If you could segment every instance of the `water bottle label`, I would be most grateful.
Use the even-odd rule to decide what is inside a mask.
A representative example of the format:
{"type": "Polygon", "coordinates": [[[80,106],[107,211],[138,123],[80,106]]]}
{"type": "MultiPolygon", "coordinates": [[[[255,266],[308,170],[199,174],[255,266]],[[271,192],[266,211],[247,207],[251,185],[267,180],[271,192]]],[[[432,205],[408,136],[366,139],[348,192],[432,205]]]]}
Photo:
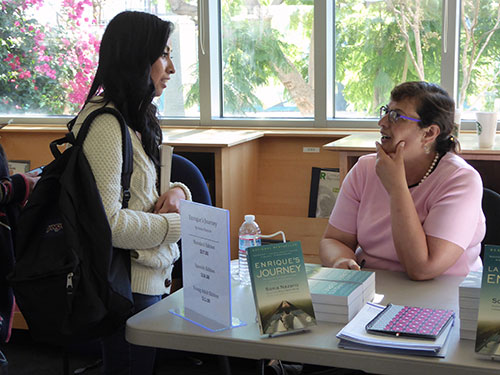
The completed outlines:
{"type": "Polygon", "coordinates": [[[244,236],[246,235],[243,235],[239,237],[239,248],[240,250],[244,250],[248,247],[259,246],[261,246],[261,238],[259,237],[255,238],[255,236],[250,235],[244,236]]]}

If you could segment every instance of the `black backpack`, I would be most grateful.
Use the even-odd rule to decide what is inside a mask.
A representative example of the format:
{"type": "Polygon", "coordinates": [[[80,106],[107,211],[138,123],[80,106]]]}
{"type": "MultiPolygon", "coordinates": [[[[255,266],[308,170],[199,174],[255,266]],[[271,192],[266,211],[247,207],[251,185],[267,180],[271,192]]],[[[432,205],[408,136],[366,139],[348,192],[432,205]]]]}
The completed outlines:
{"type": "Polygon", "coordinates": [[[16,262],[14,270],[9,278],[14,290],[16,301],[28,325],[33,339],[58,344],[100,337],[111,333],[123,325],[132,312],[133,303],[130,281],[130,251],[112,247],[111,231],[93,174],[83,151],[82,145],[94,118],[102,113],[111,113],[119,120],[122,132],[123,160],[121,183],[123,188],[122,207],[127,208],[130,195],[129,189],[133,158],[131,140],[126,123],[119,112],[111,108],[103,107],[91,113],[85,120],[76,138],[71,132],[51,143],[50,147],[55,159],[44,168],[41,176],[19,218],[15,254],[16,262]],[[56,146],[66,143],[73,145],[61,153],[56,146]]]}

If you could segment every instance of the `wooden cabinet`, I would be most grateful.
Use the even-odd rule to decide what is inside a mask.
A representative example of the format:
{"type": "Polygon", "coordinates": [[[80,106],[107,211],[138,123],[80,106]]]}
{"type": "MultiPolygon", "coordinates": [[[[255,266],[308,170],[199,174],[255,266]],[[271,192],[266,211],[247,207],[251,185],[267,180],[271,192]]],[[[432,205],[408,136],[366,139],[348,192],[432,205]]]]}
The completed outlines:
{"type": "Polygon", "coordinates": [[[338,167],[338,159],[335,155],[322,149],[323,145],[345,134],[340,135],[336,132],[308,132],[302,131],[236,130],[218,129],[178,130],[164,132],[164,142],[174,147],[174,152],[184,155],[200,167],[215,197],[214,205],[230,210],[231,250],[232,259],[238,257],[238,229],[242,222],[245,214],[255,214],[264,235],[283,230],[288,240],[301,240],[306,261],[319,263],[318,252],[319,240],[326,226],[327,219],[307,218],[312,167],[338,167]],[[314,149],[318,152],[304,152],[304,147],[308,150],[314,149]]]}

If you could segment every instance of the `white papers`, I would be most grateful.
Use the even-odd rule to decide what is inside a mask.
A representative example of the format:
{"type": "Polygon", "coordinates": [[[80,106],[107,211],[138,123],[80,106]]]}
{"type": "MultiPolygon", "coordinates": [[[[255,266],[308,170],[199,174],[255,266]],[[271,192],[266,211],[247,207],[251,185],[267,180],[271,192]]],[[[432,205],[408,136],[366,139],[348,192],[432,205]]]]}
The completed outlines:
{"type": "Polygon", "coordinates": [[[186,317],[198,323],[211,330],[217,330],[232,326],[230,285],[229,271],[230,267],[229,228],[229,211],[206,205],[182,200],[180,205],[182,242],[183,268],[184,310],[186,317]]]}
{"type": "Polygon", "coordinates": [[[168,191],[170,186],[171,170],[173,147],[168,145],[162,144],[160,147],[160,195],[168,191]]]}
{"type": "Polygon", "coordinates": [[[371,303],[367,303],[355,317],[337,334],[337,338],[347,340],[359,344],[370,346],[393,349],[400,349],[420,351],[439,352],[444,345],[448,337],[452,324],[449,324],[438,337],[436,340],[416,339],[405,337],[401,337],[376,335],[366,332],[365,326],[369,322],[380,312],[384,309],[384,306],[371,303]]]}

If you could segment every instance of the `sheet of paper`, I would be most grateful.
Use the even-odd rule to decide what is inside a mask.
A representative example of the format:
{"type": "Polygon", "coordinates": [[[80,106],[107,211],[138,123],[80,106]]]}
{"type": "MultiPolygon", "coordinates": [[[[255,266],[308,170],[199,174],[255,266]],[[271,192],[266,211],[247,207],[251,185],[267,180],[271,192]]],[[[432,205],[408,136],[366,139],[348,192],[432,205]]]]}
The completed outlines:
{"type": "Polygon", "coordinates": [[[216,330],[226,327],[230,327],[232,323],[231,307],[230,268],[229,211],[219,208],[183,200],[180,205],[182,241],[184,306],[185,316],[212,330],[216,330]]]}

